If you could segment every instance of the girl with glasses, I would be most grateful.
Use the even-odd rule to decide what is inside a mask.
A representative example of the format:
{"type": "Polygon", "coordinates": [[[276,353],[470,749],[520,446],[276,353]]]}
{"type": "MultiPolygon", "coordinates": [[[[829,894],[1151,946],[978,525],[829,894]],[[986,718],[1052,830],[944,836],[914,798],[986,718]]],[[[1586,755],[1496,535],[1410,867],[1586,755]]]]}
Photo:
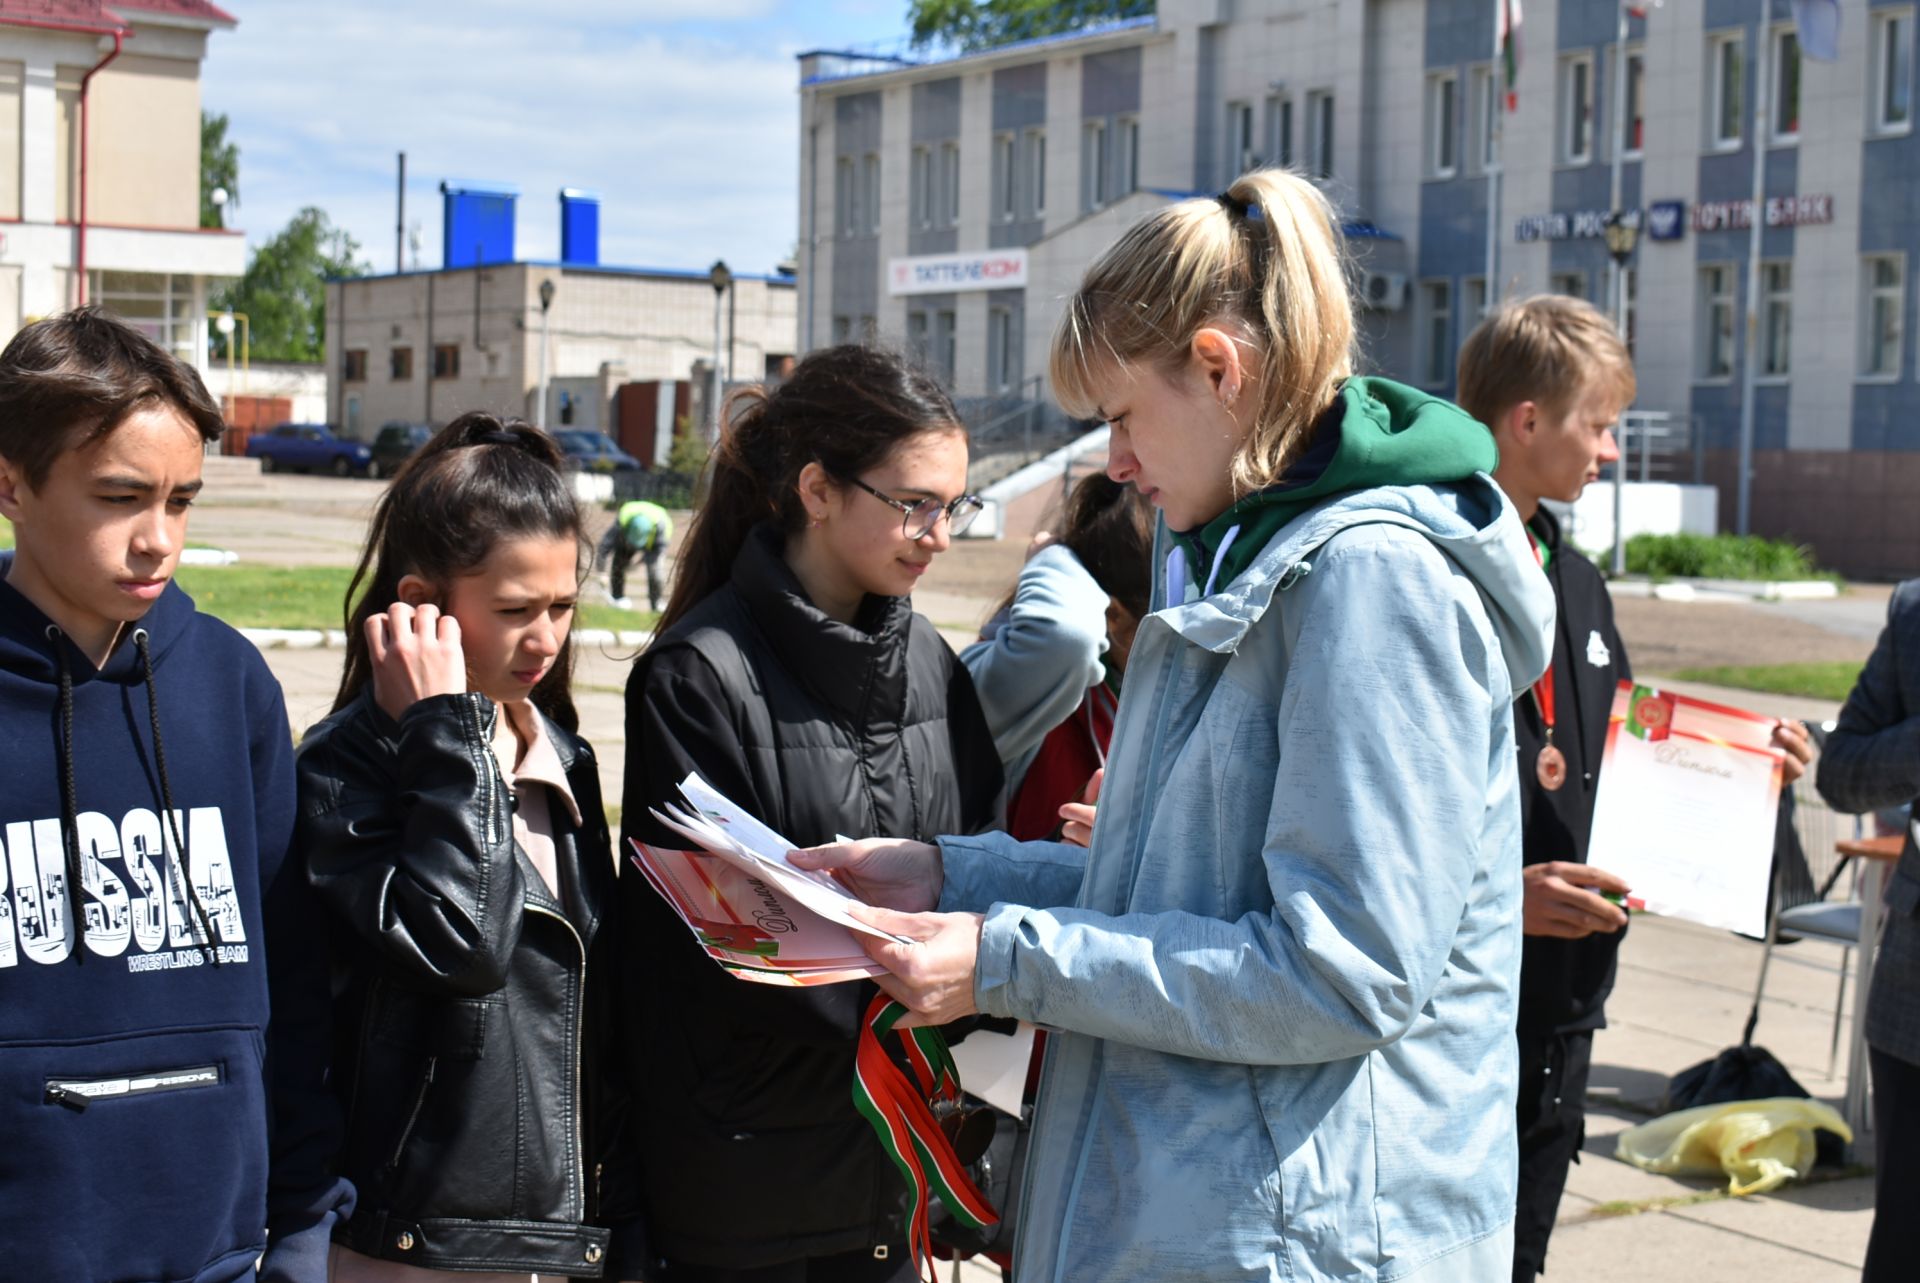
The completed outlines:
{"type": "MultiPolygon", "coordinates": [[[[628,680],[624,836],[671,847],[685,844],[648,817],[694,771],[793,842],[812,845],[849,832],[926,840],[942,831],[974,832],[995,821],[1001,778],[992,740],[965,669],[908,598],[928,568],[980,506],[967,490],[968,441],[952,403],[931,379],[883,351],[846,345],[807,356],[784,383],[738,395],[717,451],[710,491],[691,528],[661,627],[628,680]]],[[[621,880],[630,1069],[640,1107],[642,1171],[659,1283],[772,1283],[900,1281],[914,1276],[903,1219],[905,1187],[852,1098],[857,1031],[874,986],[866,982],[789,990],[739,981],[714,964],[643,879],[631,872],[621,880]],[[742,1191],[759,1177],[775,1177],[779,1195],[741,1203],[742,1191]]]]}

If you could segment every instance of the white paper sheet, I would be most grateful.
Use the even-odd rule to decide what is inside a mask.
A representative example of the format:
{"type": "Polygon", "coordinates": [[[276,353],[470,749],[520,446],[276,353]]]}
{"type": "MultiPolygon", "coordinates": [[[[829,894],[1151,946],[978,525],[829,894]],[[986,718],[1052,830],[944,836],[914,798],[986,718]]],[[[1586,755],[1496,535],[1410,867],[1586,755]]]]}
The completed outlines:
{"type": "Polygon", "coordinates": [[[965,1091],[1004,1112],[1017,1117],[1021,1114],[1024,1091],[1034,1044],[1035,1026],[1022,1020],[1012,1035],[977,1029],[950,1048],[965,1091]]]}

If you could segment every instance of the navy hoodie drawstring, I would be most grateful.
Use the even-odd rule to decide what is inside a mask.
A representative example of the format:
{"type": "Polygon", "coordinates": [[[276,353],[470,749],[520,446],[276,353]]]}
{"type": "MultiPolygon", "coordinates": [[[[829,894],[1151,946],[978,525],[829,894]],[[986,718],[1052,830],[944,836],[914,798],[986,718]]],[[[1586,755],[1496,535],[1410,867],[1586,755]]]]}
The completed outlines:
{"type": "Polygon", "coordinates": [[[187,896],[199,922],[203,939],[198,943],[206,950],[212,965],[217,968],[220,964],[218,952],[213,945],[213,931],[209,915],[186,871],[191,868],[188,850],[173,801],[165,759],[153,665],[147,629],[139,628],[133,632],[133,640],[142,660],[156,765],[167,822],[180,858],[175,864],[176,873],[184,884],[187,896]]]}
{"type": "Polygon", "coordinates": [[[66,866],[66,887],[69,917],[74,927],[73,957],[77,966],[83,963],[83,904],[82,873],[77,830],[77,809],[72,747],[74,714],[71,670],[61,641],[62,635],[57,626],[48,625],[44,633],[52,646],[58,663],[60,700],[60,752],[61,828],[66,866]]]}
{"type": "MultiPolygon", "coordinates": [[[[78,837],[76,787],[73,756],[74,699],[71,669],[63,646],[61,629],[49,624],[44,632],[53,648],[59,671],[61,732],[60,741],[61,828],[66,862],[69,912],[74,929],[73,957],[77,965],[83,965],[84,931],[82,869],[78,837]]],[[[212,966],[220,966],[209,915],[185,869],[191,868],[186,845],[172,797],[159,718],[154,671],[145,628],[135,630],[133,638],[143,664],[156,767],[161,787],[163,806],[179,860],[167,862],[174,876],[179,876],[200,925],[202,938],[195,943],[207,950],[212,966]]]]}

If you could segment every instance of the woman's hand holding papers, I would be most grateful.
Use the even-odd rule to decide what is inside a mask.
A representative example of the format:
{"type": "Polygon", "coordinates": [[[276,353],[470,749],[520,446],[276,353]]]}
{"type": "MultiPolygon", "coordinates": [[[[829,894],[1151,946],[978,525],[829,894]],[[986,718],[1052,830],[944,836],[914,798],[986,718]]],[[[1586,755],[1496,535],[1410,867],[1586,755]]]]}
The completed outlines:
{"type": "Polygon", "coordinates": [[[890,839],[870,839],[802,849],[789,853],[789,863],[802,870],[828,870],[867,905],[913,914],[928,912],[937,906],[943,885],[943,868],[939,847],[924,843],[890,839]]]}
{"type": "Polygon", "coordinates": [[[869,955],[889,972],[875,978],[876,984],[910,1010],[894,1027],[938,1026],[975,1013],[975,971],[984,916],[976,913],[902,913],[883,908],[854,907],[853,915],[884,931],[913,940],[904,945],[862,934],[856,938],[869,955]]]}

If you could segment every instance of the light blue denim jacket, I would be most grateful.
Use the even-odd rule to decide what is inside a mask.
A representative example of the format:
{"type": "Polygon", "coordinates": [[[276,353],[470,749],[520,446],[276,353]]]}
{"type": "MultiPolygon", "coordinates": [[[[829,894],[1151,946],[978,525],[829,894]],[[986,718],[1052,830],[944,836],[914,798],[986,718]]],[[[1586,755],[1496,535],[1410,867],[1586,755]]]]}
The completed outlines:
{"type": "Polygon", "coordinates": [[[1521,834],[1510,703],[1547,667],[1553,600],[1510,503],[1484,474],[1457,487],[1383,487],[1336,498],[1290,522],[1231,585],[1152,614],[1136,636],[1091,850],[993,836],[942,839],[945,911],[985,912],[975,989],[979,1008],[1063,1031],[1049,1045],[1017,1228],[1016,1274],[1025,1281],[1344,1280],[1481,1283],[1510,1276],[1516,1174],[1514,1025],[1521,940],[1521,834]]]}

